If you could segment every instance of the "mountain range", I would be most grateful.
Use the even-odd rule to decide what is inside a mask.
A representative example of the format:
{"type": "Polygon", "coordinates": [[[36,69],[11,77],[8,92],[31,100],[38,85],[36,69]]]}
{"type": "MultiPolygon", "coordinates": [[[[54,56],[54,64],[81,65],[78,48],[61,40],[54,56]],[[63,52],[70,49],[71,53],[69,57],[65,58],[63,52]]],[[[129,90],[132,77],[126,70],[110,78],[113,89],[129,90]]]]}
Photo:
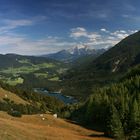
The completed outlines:
{"type": "Polygon", "coordinates": [[[90,49],[88,46],[84,45],[76,45],[78,46],[71,48],[73,49],[63,50],[62,50],[58,52],[50,54],[44,55],[41,56],[44,57],[49,58],[65,62],[73,62],[77,59],[81,57],[92,55],[93,57],[97,57],[106,51],[106,49],[100,49],[94,50],[96,49],[90,49]]]}

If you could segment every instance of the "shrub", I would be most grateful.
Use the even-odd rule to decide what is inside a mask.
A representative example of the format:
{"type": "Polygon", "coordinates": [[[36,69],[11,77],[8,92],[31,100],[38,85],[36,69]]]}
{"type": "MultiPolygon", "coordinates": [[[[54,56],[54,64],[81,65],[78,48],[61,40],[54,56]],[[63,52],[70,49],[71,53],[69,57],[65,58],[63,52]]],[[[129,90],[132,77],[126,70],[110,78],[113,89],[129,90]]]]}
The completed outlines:
{"type": "Polygon", "coordinates": [[[22,116],[21,112],[14,110],[10,110],[12,111],[8,111],[8,114],[15,117],[22,117],[22,116]]]}

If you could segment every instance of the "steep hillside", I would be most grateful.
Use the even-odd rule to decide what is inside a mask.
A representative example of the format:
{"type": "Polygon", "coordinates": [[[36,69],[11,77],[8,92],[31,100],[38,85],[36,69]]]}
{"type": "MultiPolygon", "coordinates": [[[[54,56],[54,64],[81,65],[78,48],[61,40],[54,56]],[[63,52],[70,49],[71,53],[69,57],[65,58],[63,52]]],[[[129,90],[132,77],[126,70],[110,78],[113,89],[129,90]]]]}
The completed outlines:
{"type": "Polygon", "coordinates": [[[109,50],[102,55],[94,61],[93,62],[92,64],[97,67],[94,68],[96,69],[104,69],[111,72],[119,72],[127,70],[130,67],[136,62],[138,61],[138,57],[140,53],[140,31],[127,37],[119,43],[109,50]]]}
{"type": "Polygon", "coordinates": [[[17,95],[9,91],[5,90],[2,88],[0,88],[0,102],[4,102],[5,100],[3,99],[8,99],[15,102],[17,104],[24,104],[25,105],[30,103],[21,98],[17,95]]]}
{"type": "Polygon", "coordinates": [[[54,97],[51,97],[47,95],[38,93],[31,90],[26,90],[22,88],[18,88],[0,83],[0,84],[2,88],[0,88],[0,110],[5,111],[12,115],[16,115],[14,114],[17,113],[22,115],[23,114],[29,114],[44,113],[49,111],[53,112],[60,113],[62,108],[64,107],[64,103],[63,102],[59,100],[54,97]]]}
{"type": "Polygon", "coordinates": [[[64,89],[65,93],[76,95],[79,90],[79,96],[83,95],[81,96],[86,97],[88,93],[89,95],[91,91],[91,90],[96,88],[98,86],[103,86],[103,85],[111,83],[115,81],[123,75],[129,68],[139,64],[140,60],[140,32],[138,32],[134,34],[127,37],[112,48],[107,51],[101,55],[97,58],[92,60],[89,64],[85,64],[82,66],[71,69],[63,76],[64,84],[64,89]]]}
{"type": "Polygon", "coordinates": [[[84,104],[79,109],[74,112],[72,112],[74,120],[83,121],[84,123],[85,124],[90,126],[94,128],[95,126],[95,122],[98,127],[103,128],[103,131],[108,135],[115,138],[117,140],[139,140],[140,138],[140,91],[140,65],[130,70],[119,82],[112,84],[109,85],[102,88],[99,88],[93,92],[92,93],[92,94],[84,104]]]}
{"type": "Polygon", "coordinates": [[[86,129],[77,125],[73,124],[61,119],[56,119],[51,115],[43,114],[45,115],[25,115],[21,118],[15,118],[10,116],[3,112],[0,112],[0,127],[1,125],[0,134],[0,139],[5,140],[61,140],[59,139],[64,140],[112,140],[104,137],[102,132],[99,132],[91,130],[86,129]]]}

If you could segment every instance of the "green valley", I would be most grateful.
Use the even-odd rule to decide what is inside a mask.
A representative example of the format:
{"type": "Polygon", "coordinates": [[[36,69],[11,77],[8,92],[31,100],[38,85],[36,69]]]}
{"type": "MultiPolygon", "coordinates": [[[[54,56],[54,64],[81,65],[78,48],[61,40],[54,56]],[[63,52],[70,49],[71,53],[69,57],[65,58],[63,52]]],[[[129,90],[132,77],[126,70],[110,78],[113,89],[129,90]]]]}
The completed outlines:
{"type": "MultiPolygon", "coordinates": [[[[5,55],[1,56],[4,62],[4,59],[11,59],[10,63],[5,61],[4,65],[6,66],[4,67],[1,66],[2,64],[0,64],[0,75],[2,81],[10,85],[16,86],[16,85],[20,84],[24,84],[25,81],[24,76],[27,78],[26,74],[27,75],[28,75],[28,79],[30,79],[30,77],[29,75],[32,75],[34,78],[39,79],[46,79],[44,80],[59,82],[60,80],[60,74],[65,71],[67,70],[67,66],[61,62],[58,62],[54,60],[50,60],[46,58],[32,57],[27,56],[23,56],[8,54],[10,55],[5,55]]],[[[37,80],[36,81],[37,83],[37,80]]]]}

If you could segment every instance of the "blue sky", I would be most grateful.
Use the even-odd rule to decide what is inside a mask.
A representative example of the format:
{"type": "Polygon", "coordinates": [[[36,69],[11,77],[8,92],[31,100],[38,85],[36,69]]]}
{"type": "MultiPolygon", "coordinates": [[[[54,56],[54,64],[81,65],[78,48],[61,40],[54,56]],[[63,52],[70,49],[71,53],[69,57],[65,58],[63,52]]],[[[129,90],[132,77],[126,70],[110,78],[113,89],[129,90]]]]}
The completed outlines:
{"type": "Polygon", "coordinates": [[[140,22],[140,9],[139,11],[140,1],[138,0],[0,0],[0,53],[15,53],[27,55],[35,55],[51,53],[58,51],[62,49],[69,49],[79,44],[85,44],[92,48],[98,49],[101,48],[106,48],[114,45],[127,36],[139,30],[140,22]]]}

